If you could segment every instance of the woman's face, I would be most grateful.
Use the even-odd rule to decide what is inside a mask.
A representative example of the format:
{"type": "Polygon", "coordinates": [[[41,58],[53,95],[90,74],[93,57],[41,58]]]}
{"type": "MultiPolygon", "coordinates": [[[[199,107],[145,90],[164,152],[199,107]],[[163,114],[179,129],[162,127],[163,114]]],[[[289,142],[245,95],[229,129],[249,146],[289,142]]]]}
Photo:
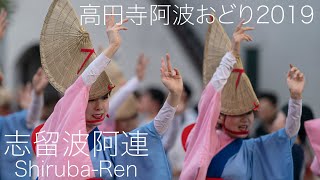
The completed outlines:
{"type": "Polygon", "coordinates": [[[87,129],[89,128],[87,127],[92,127],[92,129],[96,126],[100,125],[103,121],[108,113],[109,107],[108,95],[105,96],[98,99],[90,100],[89,101],[86,110],[86,121],[87,129]]]}
{"type": "Polygon", "coordinates": [[[254,114],[252,111],[250,112],[242,115],[232,116],[227,115],[223,117],[224,128],[225,126],[224,131],[230,136],[236,138],[246,138],[249,134],[249,130],[251,129],[254,119],[254,114]]]}

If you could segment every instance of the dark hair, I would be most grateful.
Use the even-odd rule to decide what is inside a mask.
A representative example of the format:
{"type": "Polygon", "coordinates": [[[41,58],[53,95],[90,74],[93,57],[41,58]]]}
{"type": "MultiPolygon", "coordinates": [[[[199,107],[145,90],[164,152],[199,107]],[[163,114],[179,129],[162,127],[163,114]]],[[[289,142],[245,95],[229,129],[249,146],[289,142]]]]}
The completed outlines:
{"type": "Polygon", "coordinates": [[[138,99],[142,96],[141,92],[137,90],[133,92],[134,97],[138,99]]]}
{"type": "Polygon", "coordinates": [[[184,91],[185,91],[187,96],[187,100],[190,100],[192,96],[192,91],[189,85],[187,84],[189,83],[183,82],[184,91]]]}
{"type": "Polygon", "coordinates": [[[277,97],[274,93],[267,92],[265,93],[260,93],[258,97],[259,99],[263,99],[263,98],[268,100],[270,101],[272,105],[276,107],[278,102],[278,98],[277,97]]]}
{"type": "Polygon", "coordinates": [[[165,99],[165,95],[164,92],[159,89],[154,87],[152,87],[148,88],[145,92],[145,93],[149,94],[152,100],[157,102],[159,104],[159,108],[161,108],[161,107],[164,103],[165,99]]]}
{"type": "MultiPolygon", "coordinates": [[[[306,105],[302,105],[302,112],[300,121],[301,125],[300,129],[298,133],[298,135],[300,139],[302,144],[305,144],[306,138],[306,133],[304,123],[306,121],[314,119],[314,115],[310,107],[306,105]]],[[[282,109],[283,113],[287,116],[288,114],[288,105],[285,105],[282,109]]]]}
{"type": "Polygon", "coordinates": [[[27,82],[31,82],[34,74],[36,73],[39,67],[41,67],[40,48],[38,43],[27,48],[20,56],[17,62],[18,62],[17,67],[19,76],[23,84],[27,84],[27,82]]]}

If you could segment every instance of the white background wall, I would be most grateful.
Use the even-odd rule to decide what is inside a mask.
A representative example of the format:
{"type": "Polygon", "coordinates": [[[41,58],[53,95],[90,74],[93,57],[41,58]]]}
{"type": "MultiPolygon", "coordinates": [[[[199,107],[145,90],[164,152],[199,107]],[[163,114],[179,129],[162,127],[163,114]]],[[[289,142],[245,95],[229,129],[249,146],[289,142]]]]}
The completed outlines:
{"type": "MultiPolygon", "coordinates": [[[[304,95],[304,102],[310,105],[316,113],[316,117],[320,117],[320,96],[318,93],[320,89],[319,69],[320,65],[319,50],[320,45],[319,26],[320,1],[314,0],[303,1],[299,0],[284,1],[280,3],[277,1],[256,1],[250,0],[224,1],[220,0],[212,1],[204,0],[206,1],[181,0],[173,3],[184,5],[186,2],[189,6],[200,7],[201,3],[206,7],[213,6],[221,15],[221,4],[226,5],[235,4],[238,11],[240,4],[250,5],[254,11],[255,15],[253,20],[256,21],[261,13],[257,13],[257,7],[260,5],[266,5],[272,7],[277,4],[282,5],[285,9],[285,18],[286,22],[279,25],[272,24],[264,25],[248,24],[256,27],[255,31],[249,33],[254,37],[254,42],[250,43],[244,43],[243,47],[255,46],[259,48],[260,57],[259,78],[260,90],[272,90],[279,94],[281,106],[287,101],[289,95],[285,79],[285,74],[288,69],[288,65],[291,63],[301,68],[307,78],[307,83],[304,95]],[[311,5],[314,10],[315,18],[312,24],[308,25],[298,23],[300,10],[299,8],[306,4],[311,5]],[[296,9],[295,24],[290,24],[290,12],[289,5],[294,5],[296,9]]],[[[171,53],[172,57],[172,62],[181,70],[184,77],[192,86],[196,94],[195,100],[199,98],[199,94],[202,88],[201,79],[190,64],[185,51],[174,36],[169,28],[158,23],[153,26],[145,25],[140,27],[130,23],[128,25],[129,31],[122,33],[124,41],[121,48],[115,57],[119,63],[125,70],[125,74],[129,77],[134,74],[133,67],[136,58],[140,52],[144,52],[151,58],[151,64],[147,72],[148,75],[145,84],[157,84],[161,87],[159,75],[160,59],[167,52],[171,53]]],[[[15,67],[17,59],[23,51],[34,43],[38,42],[43,21],[51,0],[35,0],[21,1],[15,0],[16,8],[14,13],[10,20],[10,24],[5,41],[5,50],[3,62],[5,72],[7,77],[6,82],[12,89],[15,85],[15,67]]],[[[100,5],[125,4],[129,2],[131,4],[146,5],[155,4],[154,1],[109,1],[97,0],[93,1],[83,0],[72,1],[79,15],[82,13],[80,6],[89,4],[96,5],[100,5]]],[[[95,48],[99,45],[107,45],[107,41],[104,26],[88,26],[95,48]]],[[[207,25],[200,25],[195,23],[194,28],[198,33],[199,38],[204,39],[207,25]]],[[[239,13],[231,15],[227,19],[237,22],[240,20],[239,13]]],[[[225,25],[225,28],[230,35],[235,25],[225,25]]],[[[275,17],[279,17],[278,13],[275,17]]]]}

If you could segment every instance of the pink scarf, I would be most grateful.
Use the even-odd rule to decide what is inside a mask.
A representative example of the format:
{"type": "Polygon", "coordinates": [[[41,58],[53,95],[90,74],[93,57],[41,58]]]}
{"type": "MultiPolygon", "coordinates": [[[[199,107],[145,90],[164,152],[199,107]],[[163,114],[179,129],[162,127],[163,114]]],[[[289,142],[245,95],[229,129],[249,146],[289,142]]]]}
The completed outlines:
{"type": "MultiPolygon", "coordinates": [[[[46,132],[58,132],[59,134],[58,142],[56,144],[56,156],[48,155],[40,155],[43,154],[40,150],[37,154],[37,164],[39,167],[39,180],[43,179],[50,180],[57,179],[54,166],[56,166],[57,174],[62,174],[63,170],[63,166],[65,166],[65,176],[60,179],[86,179],[94,176],[92,162],[90,158],[89,148],[87,142],[87,135],[85,115],[89,95],[90,87],[85,85],[81,76],[79,76],[75,83],[68,88],[64,95],[55,107],[53,112],[50,116],[41,130],[40,130],[38,137],[38,141],[42,139],[42,135],[47,141],[51,136],[46,132]],[[77,140],[79,148],[82,152],[74,156],[79,151],[74,142],[72,145],[72,134],[78,134],[82,134],[81,138],[77,140]],[[75,168],[70,168],[69,173],[75,177],[68,177],[68,164],[77,166],[78,170],[78,174],[75,168]],[[54,165],[47,171],[46,170],[48,165],[54,165]],[[85,171],[83,176],[81,172],[89,168],[89,172],[85,171]],[[42,174],[41,169],[42,165],[44,168],[44,174],[42,174]],[[70,156],[69,155],[72,146],[72,152],[70,156]],[[47,178],[47,173],[50,175],[47,178]],[[45,131],[44,133],[40,133],[40,132],[45,131]],[[67,152],[65,156],[63,155],[67,152]],[[83,166],[86,167],[82,169],[83,166]]],[[[41,146],[45,145],[44,141],[37,144],[37,150],[41,144],[41,146]]],[[[47,144],[53,144],[54,138],[47,144]]]]}
{"type": "Polygon", "coordinates": [[[317,175],[320,175],[320,167],[319,163],[320,155],[320,119],[314,119],[316,120],[306,121],[305,124],[305,128],[309,139],[312,147],[315,153],[315,157],[312,163],[311,168],[312,172],[317,175]]]}
{"type": "Polygon", "coordinates": [[[215,130],[220,113],[221,105],[221,92],[216,91],[211,83],[209,83],[203,93],[199,102],[199,115],[197,119],[197,122],[190,134],[187,141],[187,149],[182,172],[180,178],[182,180],[205,180],[206,178],[208,168],[213,157],[224,147],[230,143],[234,140],[223,133],[223,132],[215,130]]]}

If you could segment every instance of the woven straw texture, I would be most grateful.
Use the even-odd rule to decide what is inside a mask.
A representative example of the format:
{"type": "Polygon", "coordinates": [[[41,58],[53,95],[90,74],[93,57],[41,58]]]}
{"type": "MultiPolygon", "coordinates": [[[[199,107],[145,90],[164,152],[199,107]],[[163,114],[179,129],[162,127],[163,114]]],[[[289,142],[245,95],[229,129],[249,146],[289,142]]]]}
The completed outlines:
{"type": "MultiPolygon", "coordinates": [[[[248,76],[244,73],[242,73],[239,81],[239,85],[236,87],[238,76],[241,74],[238,72],[232,72],[229,78],[227,83],[224,87],[222,91],[221,113],[228,115],[241,115],[256,109],[259,105],[259,102],[253,89],[248,76]]],[[[204,54],[203,76],[203,80],[205,85],[209,82],[220,63],[222,58],[229,50],[231,46],[231,42],[219,21],[215,19],[215,22],[209,25],[209,28],[206,36],[206,40],[204,54]]],[[[237,58],[237,63],[235,64],[234,69],[244,69],[240,58],[237,58]]]]}
{"type": "MultiPolygon", "coordinates": [[[[89,52],[81,52],[81,49],[93,49],[89,34],[80,24],[79,20],[76,13],[68,0],[54,0],[49,9],[42,29],[40,40],[40,47],[41,61],[43,68],[47,75],[50,83],[61,93],[64,93],[66,89],[70,86],[85,69],[96,57],[95,53],[92,54],[82,68],[81,67],[85,61],[89,54],[89,52]]],[[[106,72],[103,72],[92,86],[90,92],[90,99],[95,99],[105,95],[111,91],[107,87],[112,84],[106,72]]]]}

